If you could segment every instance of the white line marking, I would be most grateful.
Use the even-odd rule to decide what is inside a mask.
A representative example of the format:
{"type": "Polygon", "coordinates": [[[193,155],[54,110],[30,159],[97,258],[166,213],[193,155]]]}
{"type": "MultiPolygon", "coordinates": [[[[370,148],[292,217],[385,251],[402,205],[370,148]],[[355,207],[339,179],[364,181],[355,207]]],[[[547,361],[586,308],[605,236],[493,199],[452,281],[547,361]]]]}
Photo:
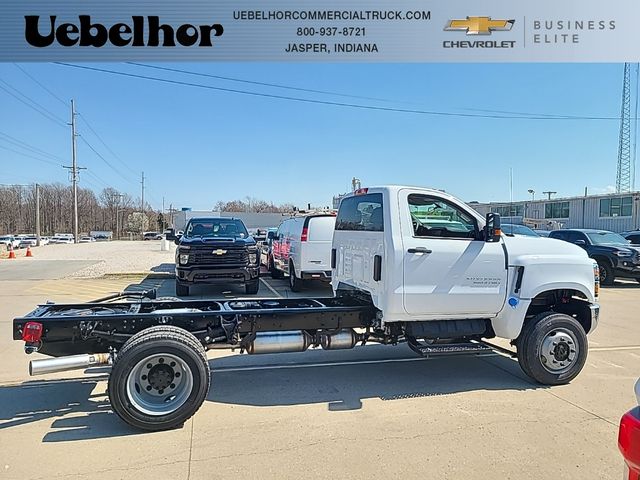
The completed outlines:
{"type": "Polygon", "coordinates": [[[612,351],[617,351],[636,350],[640,350],[640,346],[622,346],[618,347],[603,347],[589,348],[589,351],[593,352],[612,351]]]}
{"type": "Polygon", "coordinates": [[[261,278],[260,277],[260,281],[274,294],[279,298],[283,298],[283,296],[278,293],[265,279],[261,278]]]}

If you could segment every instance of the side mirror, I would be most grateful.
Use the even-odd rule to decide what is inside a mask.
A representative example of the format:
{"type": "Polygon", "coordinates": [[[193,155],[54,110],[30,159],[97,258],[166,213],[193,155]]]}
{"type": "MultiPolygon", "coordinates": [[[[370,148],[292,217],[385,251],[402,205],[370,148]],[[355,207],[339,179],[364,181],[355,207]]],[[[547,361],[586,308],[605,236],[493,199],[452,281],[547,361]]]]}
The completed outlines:
{"type": "Polygon", "coordinates": [[[277,238],[277,232],[271,231],[269,231],[267,235],[267,237],[269,240],[273,240],[277,238]]]}
{"type": "Polygon", "coordinates": [[[174,238],[174,243],[178,246],[182,237],[182,234],[176,234],[174,238]]]}
{"type": "Polygon", "coordinates": [[[579,239],[575,241],[574,244],[580,246],[585,246],[586,244],[585,240],[581,239],[579,239]]]}
{"type": "Polygon", "coordinates": [[[500,215],[496,213],[486,213],[486,221],[484,231],[484,238],[486,242],[499,242],[501,235],[501,228],[500,215]]]}

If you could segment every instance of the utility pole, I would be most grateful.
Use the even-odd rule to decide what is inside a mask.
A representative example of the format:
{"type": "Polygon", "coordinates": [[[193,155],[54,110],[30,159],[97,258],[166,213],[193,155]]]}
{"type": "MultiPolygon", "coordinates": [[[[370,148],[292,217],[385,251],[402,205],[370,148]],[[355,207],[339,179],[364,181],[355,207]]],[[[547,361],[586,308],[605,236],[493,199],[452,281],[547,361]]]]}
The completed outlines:
{"type": "Polygon", "coordinates": [[[546,191],[542,192],[543,194],[548,195],[548,200],[551,200],[551,197],[552,195],[558,193],[555,191],[546,191]]]}
{"type": "Polygon", "coordinates": [[[141,236],[143,235],[144,231],[144,212],[145,208],[144,201],[144,180],[145,182],[144,172],[142,172],[141,183],[141,210],[142,214],[141,219],[141,236]]]}
{"type": "Polygon", "coordinates": [[[36,246],[40,246],[41,242],[40,214],[40,191],[39,184],[35,183],[35,217],[36,239],[36,246]]]}
{"type": "Polygon", "coordinates": [[[115,195],[118,197],[118,201],[116,205],[116,239],[120,239],[119,232],[120,231],[119,224],[119,210],[122,198],[126,195],[120,194],[115,195]]]}
{"type": "Polygon", "coordinates": [[[85,169],[77,167],[76,142],[76,136],[77,138],[75,119],[76,116],[74,100],[72,98],[71,103],[71,120],[72,150],[72,166],[64,166],[63,168],[69,169],[71,174],[73,197],[73,209],[74,213],[73,218],[74,243],[78,243],[78,216],[77,193],[78,170],[85,169]]]}

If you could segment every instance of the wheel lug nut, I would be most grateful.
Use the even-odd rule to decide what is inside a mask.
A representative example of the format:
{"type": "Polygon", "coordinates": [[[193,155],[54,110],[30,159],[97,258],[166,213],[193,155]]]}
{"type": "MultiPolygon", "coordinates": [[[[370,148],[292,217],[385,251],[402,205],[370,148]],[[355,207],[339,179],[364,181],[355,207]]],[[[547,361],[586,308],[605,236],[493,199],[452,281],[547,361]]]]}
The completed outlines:
{"type": "Polygon", "coordinates": [[[151,391],[152,387],[150,385],[146,387],[147,392],[148,391],[151,391]]]}
{"type": "Polygon", "coordinates": [[[176,363],[172,361],[170,364],[171,367],[175,367],[176,363]]]}
{"type": "Polygon", "coordinates": [[[146,375],[142,375],[142,380],[147,380],[147,376],[146,375]]]}
{"type": "Polygon", "coordinates": [[[158,392],[159,394],[163,394],[165,392],[163,391],[165,390],[162,389],[158,390],[158,392]]]}
{"type": "Polygon", "coordinates": [[[160,362],[158,363],[164,363],[164,359],[162,358],[161,357],[158,361],[160,362]]]}
{"type": "Polygon", "coordinates": [[[170,386],[171,389],[174,389],[175,388],[175,384],[172,383],[170,386]]]}
{"type": "Polygon", "coordinates": [[[176,372],[175,375],[176,378],[180,377],[181,373],[180,375],[180,372],[176,372]]]}
{"type": "Polygon", "coordinates": [[[149,362],[146,366],[147,369],[151,369],[152,368],[152,364],[150,363],[149,362]]]}

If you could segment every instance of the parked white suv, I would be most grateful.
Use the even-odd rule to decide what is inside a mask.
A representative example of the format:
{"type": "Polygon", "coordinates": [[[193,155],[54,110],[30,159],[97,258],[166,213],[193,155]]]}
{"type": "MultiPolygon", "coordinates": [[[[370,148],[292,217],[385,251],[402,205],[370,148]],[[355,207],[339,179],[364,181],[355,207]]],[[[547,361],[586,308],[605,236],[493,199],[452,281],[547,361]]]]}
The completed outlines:
{"type": "Polygon", "coordinates": [[[0,244],[5,244],[8,250],[10,245],[13,249],[19,248],[20,240],[15,237],[11,235],[6,235],[4,236],[0,236],[0,244]]]}
{"type": "Polygon", "coordinates": [[[316,280],[331,281],[331,246],[335,223],[335,213],[320,213],[293,217],[282,222],[275,233],[269,232],[269,236],[272,240],[272,251],[269,269],[273,278],[283,278],[286,273],[289,277],[289,284],[292,291],[296,292],[301,289],[304,280],[316,280]]]}

